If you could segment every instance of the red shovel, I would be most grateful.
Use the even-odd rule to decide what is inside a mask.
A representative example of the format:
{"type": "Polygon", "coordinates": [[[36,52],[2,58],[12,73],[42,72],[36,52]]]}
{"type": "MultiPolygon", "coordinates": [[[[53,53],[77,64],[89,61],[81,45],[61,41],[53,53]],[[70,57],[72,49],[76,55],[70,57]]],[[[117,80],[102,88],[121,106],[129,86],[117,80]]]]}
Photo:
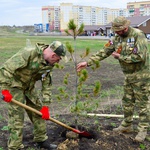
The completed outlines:
{"type": "MultiPolygon", "coordinates": [[[[89,133],[85,131],[80,131],[65,124],[57,120],[50,117],[49,120],[53,122],[66,128],[82,136],[83,137],[92,138],[92,135],[89,133]]],[[[10,98],[12,99],[8,102],[12,102],[24,108],[37,114],[41,116],[42,116],[42,113],[41,112],[37,110],[22,103],[12,98],[10,98]]],[[[3,98],[1,99],[5,100],[5,96],[3,94],[2,96],[3,98]]],[[[7,96],[11,96],[12,97],[11,94],[9,93],[8,92],[7,95],[7,96]],[[11,95],[9,95],[8,94],[10,94],[11,95]]]]}

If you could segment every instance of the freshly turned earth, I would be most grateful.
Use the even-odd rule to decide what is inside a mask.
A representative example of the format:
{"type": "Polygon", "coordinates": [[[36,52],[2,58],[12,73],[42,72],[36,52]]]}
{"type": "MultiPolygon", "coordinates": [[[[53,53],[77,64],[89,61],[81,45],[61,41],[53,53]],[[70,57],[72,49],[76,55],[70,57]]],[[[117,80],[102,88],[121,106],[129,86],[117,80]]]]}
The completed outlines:
{"type": "MultiPolygon", "coordinates": [[[[131,134],[116,133],[112,131],[114,127],[118,127],[123,118],[98,117],[92,117],[79,116],[77,122],[78,120],[78,126],[81,131],[86,131],[92,134],[94,136],[91,138],[84,137],[75,134],[60,126],[50,121],[47,121],[47,132],[49,137],[49,141],[54,144],[58,144],[58,150],[150,150],[150,142],[146,140],[142,143],[135,142],[134,138],[137,133],[137,129],[136,129],[138,121],[136,118],[133,123],[135,131],[131,134]],[[72,134],[69,137],[68,134],[72,134]]],[[[124,77],[119,66],[120,65],[115,65],[107,63],[107,61],[102,61],[100,68],[93,72],[88,67],[89,75],[89,80],[86,82],[89,86],[94,83],[94,80],[100,80],[102,86],[102,90],[112,88],[117,85],[122,87],[123,83],[124,77]]],[[[57,100],[53,100],[50,106],[51,116],[52,117],[68,125],[75,125],[75,115],[71,113],[68,113],[67,107],[70,103],[68,101],[58,102],[57,100]]],[[[5,103],[1,101],[0,108],[0,150],[7,150],[8,131],[6,127],[7,125],[7,108],[5,103]]],[[[25,146],[24,150],[36,150],[36,145],[33,141],[33,137],[32,130],[33,132],[33,127],[31,123],[27,117],[24,124],[24,129],[23,142],[25,146]]],[[[121,98],[108,97],[111,102],[110,104],[107,97],[103,104],[107,106],[102,109],[101,104],[99,109],[95,113],[99,113],[112,114],[110,113],[118,114],[122,114],[122,111],[117,112],[118,108],[121,104],[120,102],[121,98]]],[[[63,79],[63,74],[56,69],[53,74],[53,87],[54,85],[53,94],[57,93],[56,89],[62,82],[59,80],[63,79]]],[[[66,67],[64,72],[73,70],[72,68],[66,67]]],[[[148,133],[150,136],[150,129],[148,133]]],[[[117,95],[117,90],[116,93],[117,95]]]]}

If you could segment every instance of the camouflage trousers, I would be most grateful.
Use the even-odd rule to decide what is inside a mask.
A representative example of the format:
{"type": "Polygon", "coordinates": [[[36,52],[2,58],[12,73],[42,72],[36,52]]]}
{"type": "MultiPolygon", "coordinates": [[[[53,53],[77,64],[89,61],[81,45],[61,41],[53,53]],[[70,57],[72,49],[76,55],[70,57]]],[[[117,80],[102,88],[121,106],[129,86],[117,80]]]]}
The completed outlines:
{"type": "MultiPolygon", "coordinates": [[[[9,103],[8,110],[8,115],[9,117],[8,122],[9,132],[10,134],[8,142],[8,150],[17,150],[21,148],[24,148],[24,146],[22,142],[23,138],[23,127],[25,115],[25,110],[21,107],[15,104],[11,103],[9,103]]],[[[26,112],[29,118],[33,124],[33,127],[34,141],[37,142],[45,141],[48,137],[46,133],[46,125],[45,120],[42,119],[41,116],[35,114],[30,111],[26,110],[26,112]]],[[[34,103],[26,96],[24,91],[20,89],[16,88],[5,87],[1,87],[1,89],[8,89],[13,96],[14,99],[29,106],[38,110],[40,110],[42,106],[41,106],[38,99],[34,101],[34,103]],[[35,101],[37,101],[37,104],[35,104],[35,101]]]]}
{"type": "Polygon", "coordinates": [[[149,127],[150,119],[150,83],[149,79],[147,82],[128,82],[128,81],[126,78],[124,85],[124,96],[122,100],[123,107],[124,111],[124,119],[122,122],[122,126],[128,126],[132,124],[133,120],[134,109],[137,108],[137,111],[139,116],[139,120],[138,127],[137,126],[138,131],[147,131],[148,127],[149,127]]]}

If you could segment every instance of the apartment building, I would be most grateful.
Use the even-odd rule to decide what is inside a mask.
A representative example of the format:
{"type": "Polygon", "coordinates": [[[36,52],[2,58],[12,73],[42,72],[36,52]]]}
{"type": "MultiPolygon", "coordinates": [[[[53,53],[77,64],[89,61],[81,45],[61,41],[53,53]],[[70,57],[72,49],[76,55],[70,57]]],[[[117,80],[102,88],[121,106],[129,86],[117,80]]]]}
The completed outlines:
{"type": "Polygon", "coordinates": [[[142,1],[138,2],[134,1],[136,2],[131,2],[127,3],[128,16],[130,17],[135,16],[146,16],[150,15],[150,1],[142,1]]]}
{"type": "Polygon", "coordinates": [[[45,32],[56,30],[60,30],[60,7],[58,6],[43,6],[42,9],[42,17],[43,31],[47,31],[45,32]]]}
{"type": "Polygon", "coordinates": [[[86,6],[74,5],[71,3],[61,3],[60,6],[43,6],[42,9],[42,17],[43,31],[47,31],[48,30],[47,28],[49,27],[49,31],[54,31],[58,30],[63,32],[67,27],[67,25],[70,19],[74,19],[75,23],[79,26],[83,23],[85,24],[83,25],[106,25],[116,17],[119,16],[123,16],[127,17],[128,16],[127,11],[127,9],[115,9],[105,8],[90,6],[86,6]]]}

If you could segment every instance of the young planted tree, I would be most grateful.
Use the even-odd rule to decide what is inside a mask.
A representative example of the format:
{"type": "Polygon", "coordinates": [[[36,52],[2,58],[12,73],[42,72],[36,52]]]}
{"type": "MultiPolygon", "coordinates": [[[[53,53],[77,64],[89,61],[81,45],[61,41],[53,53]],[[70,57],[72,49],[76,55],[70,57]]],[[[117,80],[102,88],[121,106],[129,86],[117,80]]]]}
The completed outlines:
{"type": "MultiPolygon", "coordinates": [[[[88,73],[86,69],[84,69],[80,72],[77,72],[76,67],[77,69],[77,64],[80,60],[81,61],[89,55],[90,51],[91,50],[87,47],[85,51],[79,57],[79,54],[77,54],[77,36],[78,36],[84,32],[84,24],[81,24],[79,28],[74,22],[74,20],[70,20],[68,24],[68,28],[65,31],[67,34],[72,36],[74,41],[73,42],[73,46],[68,42],[66,42],[66,46],[69,53],[71,57],[70,61],[72,61],[74,65],[75,79],[74,89],[73,96],[71,99],[73,99],[74,103],[71,108],[71,111],[76,113],[75,123],[77,127],[78,115],[81,113],[86,113],[86,112],[98,107],[98,102],[95,103],[94,106],[89,103],[91,102],[86,100],[92,99],[92,97],[97,95],[99,93],[101,85],[99,81],[97,81],[96,80],[95,85],[93,88],[93,96],[91,96],[91,93],[88,93],[84,91],[84,84],[88,78],[88,73]]],[[[99,67],[99,62],[95,62],[95,66],[92,69],[94,70],[99,67]]],[[[67,74],[64,79],[64,83],[68,83],[67,78],[69,75],[67,74]]]]}

